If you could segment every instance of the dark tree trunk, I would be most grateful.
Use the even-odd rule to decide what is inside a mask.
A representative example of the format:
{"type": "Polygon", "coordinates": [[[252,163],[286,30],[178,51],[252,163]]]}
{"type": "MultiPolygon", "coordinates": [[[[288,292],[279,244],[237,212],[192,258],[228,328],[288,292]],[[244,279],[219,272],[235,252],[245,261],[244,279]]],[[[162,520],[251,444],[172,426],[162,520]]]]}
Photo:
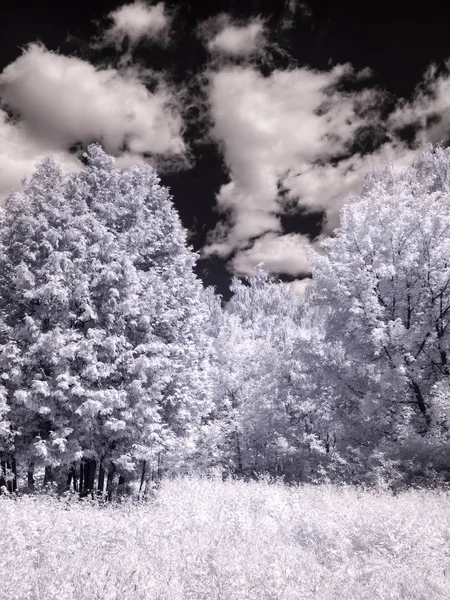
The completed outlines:
{"type": "Polygon", "coordinates": [[[141,499],[141,495],[144,484],[146,471],[146,462],[144,459],[142,466],[142,470],[140,483],[139,492],[139,499],[141,499]]]}
{"type": "Polygon", "coordinates": [[[236,427],[235,432],[236,451],[237,463],[237,473],[242,475],[243,469],[242,456],[241,451],[239,435],[237,428],[236,427]]]}
{"type": "MultiPolygon", "coordinates": [[[[83,487],[80,483],[80,496],[85,497],[90,494],[93,499],[94,495],[95,480],[96,468],[96,461],[91,459],[82,462],[81,466],[83,473],[83,487]]],[[[81,481],[81,475],[80,478],[81,481]]]]}
{"type": "Polygon", "coordinates": [[[118,496],[123,496],[125,493],[125,489],[126,481],[124,476],[122,475],[119,476],[118,485],[118,491],[117,489],[118,496]]]}
{"type": "Polygon", "coordinates": [[[53,482],[54,480],[54,475],[53,470],[51,466],[47,466],[45,467],[44,478],[44,486],[45,486],[53,482]]]}
{"type": "Polygon", "coordinates": [[[30,462],[28,467],[27,474],[27,486],[30,490],[34,491],[35,487],[34,473],[34,469],[35,465],[34,462],[30,462]]]}
{"type": "Polygon", "coordinates": [[[157,467],[157,482],[159,482],[161,481],[162,471],[161,465],[162,461],[161,457],[161,453],[158,454],[157,467]]]}
{"type": "Polygon", "coordinates": [[[103,496],[104,491],[105,475],[105,470],[101,462],[99,466],[98,482],[97,491],[97,495],[102,498],[103,496]]]}
{"type": "Polygon", "coordinates": [[[6,487],[6,472],[7,464],[5,459],[1,459],[0,462],[0,488],[5,487],[6,487]]]}
{"type": "Polygon", "coordinates": [[[68,473],[66,489],[70,491],[70,487],[72,483],[73,484],[73,488],[76,493],[77,489],[77,473],[75,464],[72,464],[68,473]]]}
{"type": "Polygon", "coordinates": [[[78,492],[79,488],[78,483],[78,476],[77,469],[75,464],[74,463],[72,467],[73,471],[73,488],[75,492],[78,492]]]}
{"type": "Polygon", "coordinates": [[[82,496],[84,492],[84,463],[85,462],[81,461],[79,471],[79,492],[80,496],[82,496]]]}
{"type": "Polygon", "coordinates": [[[113,496],[113,489],[115,470],[113,465],[112,464],[108,470],[107,481],[107,497],[108,501],[111,501],[113,496]]]}
{"type": "Polygon", "coordinates": [[[94,499],[95,478],[96,474],[96,470],[97,464],[95,460],[89,460],[87,464],[86,488],[87,493],[91,495],[94,499]]]}
{"type": "Polygon", "coordinates": [[[429,426],[431,421],[426,404],[419,386],[413,379],[411,382],[411,386],[415,396],[417,405],[426,422],[427,426],[429,426]]]}
{"type": "Polygon", "coordinates": [[[13,478],[10,483],[11,487],[11,493],[13,493],[17,492],[17,463],[15,458],[14,456],[11,460],[11,469],[13,476],[13,478]]]}

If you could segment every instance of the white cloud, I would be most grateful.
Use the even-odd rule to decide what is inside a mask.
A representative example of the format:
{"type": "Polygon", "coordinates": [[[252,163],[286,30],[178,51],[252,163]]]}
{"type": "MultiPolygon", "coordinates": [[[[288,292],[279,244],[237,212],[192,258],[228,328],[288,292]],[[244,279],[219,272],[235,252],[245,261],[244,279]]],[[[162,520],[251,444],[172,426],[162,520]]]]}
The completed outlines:
{"type": "Polygon", "coordinates": [[[307,249],[309,245],[309,241],[307,237],[299,234],[293,234],[279,235],[272,233],[268,233],[256,240],[252,247],[248,249],[239,251],[232,261],[233,272],[242,275],[256,273],[258,265],[263,264],[264,268],[271,272],[288,274],[293,275],[306,274],[311,270],[307,256],[307,249]]]}
{"type": "Polygon", "coordinates": [[[44,47],[33,44],[14,62],[7,67],[0,76],[0,93],[3,101],[21,116],[28,130],[42,138],[64,146],[75,141],[88,141],[94,137],[102,139],[107,151],[117,152],[126,141],[131,152],[168,153],[180,153],[185,149],[180,135],[181,123],[179,116],[170,108],[173,101],[168,90],[161,86],[156,93],[150,93],[134,72],[120,72],[115,69],[97,69],[91,64],[75,57],[68,57],[47,51],[44,47]]]}
{"type": "Polygon", "coordinates": [[[417,156],[417,152],[409,150],[402,142],[395,141],[385,144],[375,153],[363,156],[356,154],[334,165],[330,163],[320,166],[305,163],[302,168],[291,170],[282,182],[288,191],[288,196],[297,200],[298,206],[308,208],[312,210],[324,209],[326,217],[324,224],[326,233],[331,233],[339,224],[339,212],[344,203],[360,192],[364,182],[364,176],[367,171],[383,163],[392,162],[395,169],[400,169],[411,164],[417,156]]]}
{"type": "Polygon", "coordinates": [[[438,75],[435,66],[431,66],[428,70],[412,101],[408,102],[403,101],[398,104],[397,108],[390,117],[389,122],[392,128],[413,124],[417,124],[417,142],[423,144],[427,142],[437,143],[444,141],[448,142],[450,137],[450,60],[446,62],[447,71],[438,75]]]}
{"type": "MultiPolygon", "coordinates": [[[[284,211],[280,203],[279,182],[283,182],[291,199],[301,194],[299,204],[316,210],[327,209],[342,191],[342,181],[330,191],[323,185],[319,169],[311,166],[320,159],[326,162],[330,157],[343,151],[357,129],[364,121],[356,113],[355,105],[357,101],[369,104],[374,102],[376,94],[367,91],[351,97],[330,89],[349,70],[350,66],[338,66],[328,73],[304,69],[296,69],[288,71],[273,71],[269,77],[263,77],[254,67],[228,67],[210,73],[208,90],[212,123],[211,136],[222,146],[231,181],[222,187],[217,196],[218,207],[229,214],[231,226],[224,236],[216,236],[209,250],[225,255],[233,250],[247,245],[250,238],[266,232],[280,230],[277,214],[284,211]],[[253,223],[251,235],[248,235],[249,223],[253,223]]],[[[354,177],[348,172],[349,192],[355,190],[354,177]]],[[[333,171],[329,170],[328,179],[340,181],[344,170],[341,166],[339,177],[332,177],[333,171]]]]}
{"type": "MultiPolygon", "coordinates": [[[[339,65],[326,72],[300,68],[285,71],[275,70],[265,78],[252,66],[227,66],[210,72],[208,92],[212,125],[210,134],[222,148],[230,179],[217,193],[217,207],[227,214],[227,226],[222,225],[214,232],[205,251],[206,255],[216,253],[224,257],[237,250],[233,265],[240,273],[251,272],[255,261],[261,260],[262,247],[259,239],[248,249],[252,239],[262,236],[263,246],[275,248],[276,238],[284,241],[276,247],[276,258],[266,265],[270,271],[299,274],[293,265],[293,244],[285,244],[278,217],[286,211],[286,203],[313,211],[325,211],[327,232],[337,227],[340,207],[362,188],[364,172],[378,163],[393,160],[402,165],[410,163],[416,155],[397,139],[387,143],[370,156],[355,155],[333,163],[332,157],[345,155],[360,127],[376,124],[380,91],[371,90],[349,93],[340,92],[336,85],[344,75],[363,79],[371,74],[369,70],[354,74],[350,65],[339,65]]],[[[305,241],[302,237],[299,253],[303,253],[305,241]]]]}
{"type": "Polygon", "coordinates": [[[208,49],[213,52],[218,52],[237,57],[247,57],[263,50],[265,44],[264,29],[264,25],[262,21],[258,19],[254,19],[245,25],[235,25],[225,18],[219,31],[208,43],[208,49]]]}
{"type": "Polygon", "coordinates": [[[104,41],[115,44],[119,48],[127,38],[132,46],[143,40],[165,41],[171,22],[171,18],[167,13],[163,2],[152,6],[138,0],[130,4],[124,5],[111,12],[108,17],[113,21],[112,26],[104,33],[104,41]]]}
{"type": "Polygon", "coordinates": [[[50,52],[40,45],[31,44],[18,59],[6,67],[0,75],[0,101],[18,117],[12,122],[7,120],[5,114],[0,120],[0,137],[3,142],[0,151],[0,195],[3,196],[13,188],[17,188],[23,175],[30,173],[36,160],[45,153],[57,154],[68,167],[77,165],[76,159],[67,150],[76,142],[86,143],[94,140],[101,141],[106,150],[129,164],[141,159],[143,153],[154,156],[156,164],[162,160],[183,159],[186,148],[182,138],[183,123],[171,92],[162,82],[154,93],[149,92],[138,73],[132,70],[100,69],[83,60],[50,52]]]}
{"type": "Polygon", "coordinates": [[[80,163],[76,157],[38,139],[30,135],[23,123],[12,124],[5,112],[0,109],[0,201],[6,197],[10,191],[18,189],[24,176],[30,176],[35,169],[35,164],[38,158],[50,153],[56,157],[67,171],[76,169],[80,163]]]}
{"type": "MultiPolygon", "coordinates": [[[[270,271],[295,275],[308,273],[307,251],[308,239],[303,235],[282,233],[280,217],[289,207],[325,211],[327,233],[338,225],[340,206],[361,189],[365,170],[388,159],[398,167],[410,164],[417,155],[395,136],[396,129],[412,123],[418,123],[417,139],[419,143],[446,140],[450,137],[450,73],[439,74],[431,67],[412,101],[402,101],[386,123],[392,139],[370,156],[353,155],[337,162],[330,159],[346,153],[359,127],[377,124],[377,90],[345,93],[335,87],[343,75],[364,78],[371,74],[367,69],[355,75],[350,65],[339,65],[328,71],[299,68],[273,71],[264,77],[250,62],[271,52],[267,23],[257,18],[242,24],[223,14],[202,24],[198,32],[211,52],[206,91],[209,104],[210,134],[222,151],[230,179],[218,192],[217,205],[226,217],[209,241],[205,254],[216,253],[224,257],[234,252],[233,269],[242,274],[250,273],[262,261],[270,271]],[[233,59],[244,59],[245,66],[230,65],[233,59]]],[[[0,198],[19,186],[23,176],[31,174],[37,159],[48,153],[56,155],[68,170],[79,167],[78,158],[68,151],[73,144],[100,140],[107,151],[115,155],[121,168],[150,159],[156,167],[169,166],[176,168],[186,159],[187,150],[183,139],[184,127],[177,95],[160,77],[155,92],[147,90],[147,74],[131,66],[132,50],[140,40],[167,41],[171,18],[163,3],[152,5],[137,1],[109,13],[112,25],[103,37],[122,51],[122,44],[127,38],[129,45],[117,68],[98,68],[87,61],[50,52],[40,45],[32,44],[0,74],[0,124],[0,198]],[[15,119],[9,119],[6,112],[14,113],[15,119]]],[[[308,11],[304,4],[294,1],[287,3],[287,13],[308,11]]]]}

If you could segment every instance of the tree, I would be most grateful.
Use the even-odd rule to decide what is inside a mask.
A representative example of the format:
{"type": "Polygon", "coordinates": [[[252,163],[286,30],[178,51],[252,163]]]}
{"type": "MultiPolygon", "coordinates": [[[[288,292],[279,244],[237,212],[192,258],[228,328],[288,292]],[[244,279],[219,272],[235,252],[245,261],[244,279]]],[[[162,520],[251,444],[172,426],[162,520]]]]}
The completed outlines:
{"type": "Polygon", "coordinates": [[[210,410],[210,387],[208,367],[209,339],[202,328],[209,310],[201,283],[192,271],[197,257],[186,244],[186,234],[173,207],[167,189],[162,187],[153,169],[142,166],[121,173],[99,146],[91,145],[85,155],[86,167],[76,174],[64,175],[52,159],[44,159],[22,192],[9,197],[0,224],[0,312],[4,321],[0,343],[0,366],[8,404],[13,438],[10,453],[33,468],[36,463],[47,467],[48,480],[56,476],[78,482],[83,493],[93,489],[97,465],[99,485],[103,491],[106,468],[110,487],[116,474],[124,480],[136,474],[139,463],[143,479],[152,469],[180,465],[191,452],[204,412],[210,410]]]}
{"type": "Polygon", "coordinates": [[[233,296],[228,305],[216,336],[215,350],[219,368],[215,395],[223,428],[223,454],[231,469],[238,474],[265,472],[297,479],[308,479],[320,453],[326,451],[311,427],[311,418],[321,412],[310,401],[300,383],[304,367],[298,342],[304,328],[302,302],[279,282],[273,280],[263,269],[259,269],[256,275],[243,282],[236,278],[232,282],[233,296]]]}
{"type": "Polygon", "coordinates": [[[308,301],[321,309],[326,317],[326,330],[321,349],[321,367],[334,388],[334,407],[344,425],[341,434],[341,448],[352,447],[355,454],[370,456],[395,454],[412,447],[412,438],[426,438],[437,425],[433,417],[434,387],[449,376],[448,366],[450,301],[450,150],[438,147],[426,151],[414,166],[396,175],[389,166],[376,170],[370,175],[361,195],[345,206],[341,213],[341,227],[324,244],[326,255],[312,255],[314,282],[308,301]]]}

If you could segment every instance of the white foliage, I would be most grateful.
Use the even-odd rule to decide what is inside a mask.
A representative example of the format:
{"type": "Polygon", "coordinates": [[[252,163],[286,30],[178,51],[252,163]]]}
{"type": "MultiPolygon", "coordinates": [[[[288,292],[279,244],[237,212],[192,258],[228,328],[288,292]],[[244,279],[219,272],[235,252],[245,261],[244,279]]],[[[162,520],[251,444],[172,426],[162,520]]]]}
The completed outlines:
{"type": "Polygon", "coordinates": [[[190,478],[164,482],[154,502],[99,508],[89,503],[28,497],[19,499],[0,498],[0,525],[3,535],[0,569],[3,574],[1,595],[5,598],[44,598],[48,600],[90,600],[94,598],[127,600],[217,598],[219,593],[229,600],[317,599],[376,600],[413,598],[417,600],[447,600],[450,595],[448,533],[450,526],[449,496],[445,493],[414,491],[394,496],[382,491],[371,492],[345,487],[319,486],[285,487],[269,481],[248,484],[238,481],[203,480],[190,478]]]}
{"type": "Polygon", "coordinates": [[[209,336],[203,331],[209,312],[202,285],[193,272],[196,256],[186,244],[186,236],[166,189],[160,186],[156,173],[149,167],[137,167],[122,173],[115,168],[113,159],[93,144],[86,153],[87,166],[79,172],[65,176],[54,161],[46,158],[21,192],[10,197],[0,220],[0,268],[3,275],[0,285],[0,314],[4,316],[4,333],[0,339],[0,365],[10,409],[14,453],[24,461],[71,465],[82,449],[85,457],[115,465],[118,471],[132,472],[129,462],[145,459],[143,448],[148,447],[148,456],[167,453],[172,435],[179,439],[174,456],[166,461],[186,461],[193,445],[187,439],[200,429],[202,415],[210,410],[211,399],[208,366],[209,336]],[[133,456],[133,447],[140,447],[139,456],[133,456]]]}
{"type": "Polygon", "coordinates": [[[309,289],[309,304],[322,310],[325,332],[319,352],[322,356],[320,365],[332,386],[336,417],[340,415],[342,444],[355,446],[364,452],[377,447],[387,454],[401,452],[401,445],[411,443],[418,435],[431,434],[433,406],[442,395],[433,395],[434,386],[449,376],[448,357],[450,334],[450,261],[450,150],[439,147],[426,151],[414,166],[396,176],[388,166],[371,173],[362,194],[342,209],[340,230],[323,244],[328,253],[324,256],[312,253],[314,285],[309,289]]]}

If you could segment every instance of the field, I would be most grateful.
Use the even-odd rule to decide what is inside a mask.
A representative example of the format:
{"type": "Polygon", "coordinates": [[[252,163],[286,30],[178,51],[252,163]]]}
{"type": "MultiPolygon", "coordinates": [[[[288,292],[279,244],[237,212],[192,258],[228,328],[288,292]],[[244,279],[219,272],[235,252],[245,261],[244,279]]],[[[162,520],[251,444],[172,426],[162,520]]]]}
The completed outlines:
{"type": "Polygon", "coordinates": [[[372,492],[328,486],[287,487],[265,481],[248,483],[215,479],[185,478],[166,482],[153,501],[141,505],[129,503],[101,508],[90,503],[46,497],[0,498],[0,599],[11,600],[237,600],[307,600],[450,599],[450,496],[443,492],[412,491],[393,496],[386,492],[372,492]]]}

